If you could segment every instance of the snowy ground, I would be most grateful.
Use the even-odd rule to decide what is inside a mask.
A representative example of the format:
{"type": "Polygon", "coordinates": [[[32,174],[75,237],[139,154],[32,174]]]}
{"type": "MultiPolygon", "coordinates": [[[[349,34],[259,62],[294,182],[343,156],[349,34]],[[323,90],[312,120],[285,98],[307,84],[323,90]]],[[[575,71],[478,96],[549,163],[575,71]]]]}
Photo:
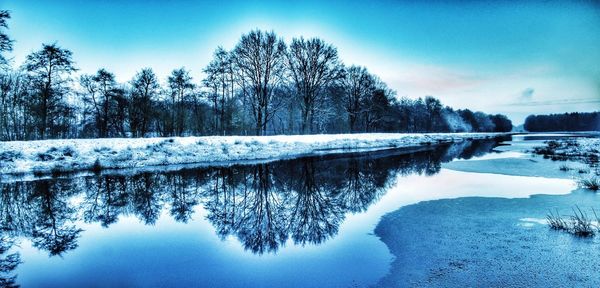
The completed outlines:
{"type": "MultiPolygon", "coordinates": [[[[528,134],[523,137],[513,136],[512,140],[494,148],[497,153],[442,164],[442,172],[418,187],[422,193],[440,190],[443,199],[436,199],[405,206],[384,216],[375,229],[375,233],[387,246],[394,257],[390,272],[374,287],[600,287],[600,258],[600,237],[580,238],[548,228],[545,218],[549,211],[555,211],[559,215],[572,215],[573,207],[579,207],[592,219],[600,201],[600,193],[592,193],[585,189],[576,189],[562,196],[560,191],[569,191],[569,184],[555,178],[572,179],[592,175],[588,163],[580,161],[599,154],[600,138],[573,138],[552,140],[557,143],[547,158],[533,153],[535,147],[548,147],[548,138],[573,136],[573,134],[528,134]],[[465,172],[463,184],[460,177],[453,176],[451,180],[440,181],[447,169],[465,172]],[[454,198],[451,191],[460,191],[470,196],[454,198]],[[565,155],[557,161],[550,158],[555,155],[565,155]],[[509,194],[501,195],[495,191],[500,191],[509,194]],[[571,167],[566,170],[560,166],[571,167]]],[[[408,189],[403,185],[404,194],[408,189]]]]}
{"type": "Polygon", "coordinates": [[[553,178],[576,179],[591,177],[599,170],[592,160],[600,158],[600,138],[593,138],[573,137],[575,134],[534,134],[526,138],[537,137],[554,137],[569,136],[573,138],[567,138],[556,140],[530,140],[524,141],[517,136],[512,136],[513,140],[503,143],[508,145],[497,146],[494,150],[503,153],[493,154],[488,154],[482,157],[465,160],[457,160],[442,164],[444,168],[465,172],[486,173],[520,176],[553,178]],[[554,148],[546,155],[534,151],[546,151],[549,142],[556,143],[554,148]]]}
{"type": "Polygon", "coordinates": [[[0,142],[0,174],[40,174],[105,169],[138,168],[152,166],[203,163],[207,164],[251,160],[262,160],[288,158],[314,154],[346,153],[356,151],[365,151],[422,146],[476,139],[492,138],[503,135],[502,133],[447,133],[425,134],[359,134],[268,136],[224,136],[153,138],[83,139],[0,142]]]}
{"type": "Polygon", "coordinates": [[[600,237],[581,239],[549,228],[544,220],[549,210],[558,209],[559,213],[570,214],[572,207],[578,207],[591,214],[591,208],[598,208],[600,195],[581,190],[576,190],[566,195],[537,195],[526,198],[472,197],[426,201],[404,207],[383,217],[374,232],[381,238],[395,256],[389,273],[378,283],[377,287],[600,287],[600,248],[600,237]]]}

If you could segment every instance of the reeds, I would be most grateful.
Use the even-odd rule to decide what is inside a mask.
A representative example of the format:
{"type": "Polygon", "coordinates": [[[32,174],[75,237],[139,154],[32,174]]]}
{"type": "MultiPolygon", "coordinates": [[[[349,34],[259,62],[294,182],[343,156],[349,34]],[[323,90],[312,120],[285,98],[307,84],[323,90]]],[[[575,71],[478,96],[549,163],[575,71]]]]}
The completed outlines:
{"type": "Polygon", "coordinates": [[[594,176],[587,178],[579,180],[578,185],[579,183],[579,187],[586,189],[593,190],[591,191],[596,191],[600,190],[600,178],[598,177],[592,177],[594,176]]]}
{"type": "Polygon", "coordinates": [[[574,214],[569,216],[568,221],[561,217],[557,210],[555,214],[550,210],[546,217],[548,224],[551,229],[565,231],[575,236],[585,238],[594,236],[596,232],[600,232],[600,219],[593,208],[592,210],[594,215],[595,221],[590,217],[577,206],[572,209],[574,214]]]}
{"type": "Polygon", "coordinates": [[[552,211],[549,211],[549,213],[546,217],[546,218],[551,229],[558,230],[568,230],[569,226],[565,220],[561,218],[557,210],[555,215],[552,211]]]}
{"type": "Polygon", "coordinates": [[[589,217],[583,212],[582,212],[580,208],[576,206],[577,210],[573,209],[574,215],[571,216],[571,233],[576,236],[583,237],[592,237],[595,233],[594,225],[589,217]]]}

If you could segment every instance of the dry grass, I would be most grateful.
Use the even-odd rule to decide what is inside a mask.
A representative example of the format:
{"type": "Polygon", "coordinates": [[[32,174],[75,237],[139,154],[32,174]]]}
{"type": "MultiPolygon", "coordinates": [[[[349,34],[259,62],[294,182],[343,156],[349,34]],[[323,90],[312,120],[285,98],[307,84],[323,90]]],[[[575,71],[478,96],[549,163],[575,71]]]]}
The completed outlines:
{"type": "Polygon", "coordinates": [[[586,213],[582,212],[580,208],[576,207],[577,209],[573,208],[574,215],[571,216],[571,230],[570,232],[574,235],[581,237],[590,237],[595,234],[595,230],[591,220],[586,213]]]}
{"type": "Polygon", "coordinates": [[[577,206],[571,210],[573,210],[573,215],[569,216],[568,221],[561,217],[558,212],[554,213],[551,210],[546,217],[549,227],[554,230],[560,230],[565,231],[575,236],[585,238],[594,236],[596,232],[600,232],[600,226],[597,224],[600,223],[600,219],[597,215],[595,210],[592,209],[595,219],[596,224],[595,225],[591,218],[585,213],[577,206]]]}
{"type": "Polygon", "coordinates": [[[572,168],[565,164],[561,165],[559,168],[559,170],[564,171],[569,171],[573,169],[574,168],[572,168]]]}
{"type": "Polygon", "coordinates": [[[569,226],[565,220],[561,218],[557,210],[555,215],[552,211],[549,211],[549,213],[546,217],[548,224],[552,229],[557,230],[563,230],[567,231],[569,230],[569,226]]]}
{"type": "Polygon", "coordinates": [[[579,187],[590,190],[595,191],[596,191],[600,190],[600,178],[598,177],[589,177],[591,178],[581,179],[578,183],[579,187]]]}

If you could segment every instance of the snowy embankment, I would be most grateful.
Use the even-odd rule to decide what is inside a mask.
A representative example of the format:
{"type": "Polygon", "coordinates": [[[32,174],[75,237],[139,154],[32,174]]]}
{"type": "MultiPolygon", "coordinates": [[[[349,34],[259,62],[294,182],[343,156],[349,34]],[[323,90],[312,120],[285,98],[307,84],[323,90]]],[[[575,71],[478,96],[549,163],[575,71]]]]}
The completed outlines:
{"type": "Polygon", "coordinates": [[[475,139],[493,138],[505,134],[499,133],[438,133],[436,134],[355,134],[284,136],[220,136],[196,137],[86,139],[0,142],[0,174],[51,173],[106,169],[138,168],[152,166],[187,164],[205,164],[251,160],[264,160],[286,158],[315,154],[345,153],[358,151],[416,147],[426,145],[431,145],[475,139]]]}

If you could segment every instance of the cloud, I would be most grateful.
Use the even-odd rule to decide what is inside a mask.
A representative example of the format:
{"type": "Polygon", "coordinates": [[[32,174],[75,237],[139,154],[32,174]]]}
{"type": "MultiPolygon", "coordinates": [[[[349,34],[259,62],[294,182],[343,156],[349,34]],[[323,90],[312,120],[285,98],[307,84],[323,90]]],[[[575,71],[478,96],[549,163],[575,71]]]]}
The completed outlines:
{"type": "Polygon", "coordinates": [[[564,107],[564,105],[587,104],[596,104],[600,103],[600,99],[590,98],[586,98],[582,99],[561,99],[557,100],[535,101],[530,101],[526,103],[511,103],[505,106],[547,106],[551,105],[564,107]]]}
{"type": "Polygon", "coordinates": [[[533,88],[527,88],[521,92],[520,99],[519,97],[520,102],[530,102],[532,99],[535,92],[535,89],[533,88]]]}

